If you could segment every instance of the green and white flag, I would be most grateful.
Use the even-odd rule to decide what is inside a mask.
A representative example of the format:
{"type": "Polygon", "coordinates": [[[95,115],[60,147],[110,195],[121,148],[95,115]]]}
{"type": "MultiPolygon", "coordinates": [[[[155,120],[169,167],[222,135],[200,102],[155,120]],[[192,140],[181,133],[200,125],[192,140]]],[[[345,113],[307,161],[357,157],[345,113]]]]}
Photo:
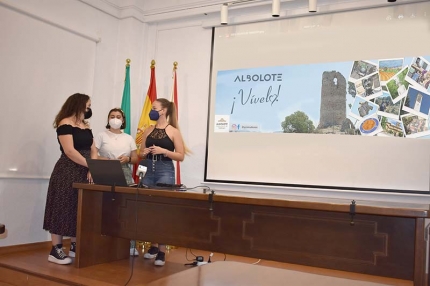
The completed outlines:
{"type": "Polygon", "coordinates": [[[130,101],[130,61],[131,60],[127,59],[125,80],[123,94],[122,98],[121,109],[123,110],[126,120],[126,128],[124,129],[124,133],[131,134],[130,129],[131,112],[130,101]]]}

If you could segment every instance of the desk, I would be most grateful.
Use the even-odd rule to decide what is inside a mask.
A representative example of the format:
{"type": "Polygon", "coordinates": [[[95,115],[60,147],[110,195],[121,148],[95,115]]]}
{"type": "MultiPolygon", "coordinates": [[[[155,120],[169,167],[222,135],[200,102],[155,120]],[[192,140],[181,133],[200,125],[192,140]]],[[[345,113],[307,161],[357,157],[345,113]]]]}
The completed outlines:
{"type": "Polygon", "coordinates": [[[254,198],[215,194],[211,205],[208,194],[118,187],[112,192],[109,186],[77,184],[73,186],[79,190],[76,267],[81,267],[128,258],[129,254],[129,239],[155,241],[178,246],[290,263],[410,280],[417,286],[426,285],[425,263],[426,244],[424,239],[425,225],[425,218],[429,217],[429,205],[419,205],[358,201],[355,208],[354,225],[351,225],[349,200],[286,196],[280,199],[254,198]],[[138,219],[136,225],[136,210],[138,219]]]}
{"type": "Polygon", "coordinates": [[[146,285],[148,286],[226,286],[224,285],[235,286],[251,285],[259,286],[263,285],[278,286],[292,285],[299,286],[299,285],[308,286],[380,286],[384,284],[333,277],[319,275],[290,270],[280,269],[263,266],[227,261],[221,261],[186,270],[155,281],[146,285]]]}

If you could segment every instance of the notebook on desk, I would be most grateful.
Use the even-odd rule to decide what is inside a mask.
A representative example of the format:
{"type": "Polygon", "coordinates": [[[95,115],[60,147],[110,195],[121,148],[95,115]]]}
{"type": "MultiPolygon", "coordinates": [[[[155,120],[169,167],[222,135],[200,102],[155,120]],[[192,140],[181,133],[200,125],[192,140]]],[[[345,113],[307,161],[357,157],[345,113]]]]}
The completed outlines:
{"type": "Polygon", "coordinates": [[[110,160],[90,159],[86,159],[89,170],[90,170],[93,181],[96,184],[112,186],[135,186],[135,184],[129,185],[126,180],[121,164],[119,160],[110,160]]]}

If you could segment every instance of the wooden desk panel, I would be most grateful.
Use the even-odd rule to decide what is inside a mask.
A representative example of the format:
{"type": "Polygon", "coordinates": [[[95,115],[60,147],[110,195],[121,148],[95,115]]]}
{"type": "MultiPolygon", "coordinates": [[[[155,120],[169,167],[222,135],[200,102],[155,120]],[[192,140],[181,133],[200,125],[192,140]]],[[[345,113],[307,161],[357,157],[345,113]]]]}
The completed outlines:
{"type": "Polygon", "coordinates": [[[219,219],[214,217],[209,210],[207,202],[163,197],[139,196],[136,205],[136,195],[124,194],[117,195],[113,202],[111,194],[103,193],[103,205],[102,234],[115,237],[130,238],[146,241],[151,241],[182,246],[190,246],[196,243],[203,245],[211,245],[212,241],[212,235],[216,235],[219,231],[219,219]],[[136,226],[136,210],[137,212],[137,229],[136,226]]]}
{"type": "MultiPolygon", "coordinates": [[[[91,234],[93,238],[102,233],[104,238],[118,238],[152,241],[186,247],[291,263],[411,280],[417,285],[425,285],[425,260],[424,219],[427,215],[427,209],[411,208],[395,208],[372,206],[357,206],[354,218],[355,226],[350,225],[349,205],[345,204],[315,203],[309,202],[231,197],[215,195],[213,202],[213,211],[209,210],[208,194],[201,194],[153,190],[139,190],[139,196],[135,196],[136,189],[126,188],[117,188],[115,195],[109,192],[110,188],[101,186],[90,186],[92,190],[88,189],[82,190],[82,197],[87,193],[98,193],[97,198],[102,210],[93,209],[93,213],[101,211],[100,222],[92,220],[93,224],[101,223],[99,232],[91,234]],[[138,219],[136,226],[136,210],[138,219]]],[[[81,235],[87,235],[84,231],[81,235]]]]}
{"type": "Polygon", "coordinates": [[[129,239],[123,239],[111,236],[103,236],[101,231],[103,196],[102,192],[87,191],[80,189],[79,192],[78,215],[77,232],[77,248],[75,260],[75,266],[79,268],[127,258],[130,256],[129,251],[130,243],[129,239]]]}

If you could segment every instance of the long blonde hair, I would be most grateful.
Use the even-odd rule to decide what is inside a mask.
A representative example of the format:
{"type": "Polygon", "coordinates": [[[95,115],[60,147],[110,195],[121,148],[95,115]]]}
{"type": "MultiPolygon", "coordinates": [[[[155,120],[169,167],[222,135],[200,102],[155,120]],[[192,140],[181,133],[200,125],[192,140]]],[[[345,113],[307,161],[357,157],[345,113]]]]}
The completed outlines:
{"type": "MultiPolygon", "coordinates": [[[[158,101],[161,105],[162,108],[167,108],[166,117],[168,120],[168,124],[172,126],[177,129],[180,133],[180,130],[177,118],[177,111],[176,104],[164,98],[159,98],[154,101],[158,101]]],[[[185,154],[189,154],[192,153],[188,148],[185,143],[183,137],[181,136],[182,138],[185,151],[185,154]]]]}

